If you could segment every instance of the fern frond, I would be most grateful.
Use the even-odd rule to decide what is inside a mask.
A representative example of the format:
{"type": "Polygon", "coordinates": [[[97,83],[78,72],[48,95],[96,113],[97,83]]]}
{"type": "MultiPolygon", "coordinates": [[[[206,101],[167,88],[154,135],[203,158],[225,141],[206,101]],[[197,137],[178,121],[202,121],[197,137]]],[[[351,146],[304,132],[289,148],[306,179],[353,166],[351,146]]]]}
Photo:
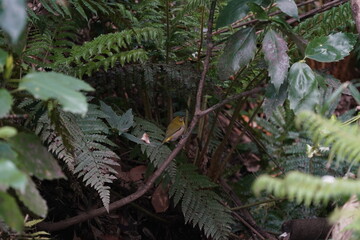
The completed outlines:
{"type": "Polygon", "coordinates": [[[89,109],[87,115],[83,118],[77,118],[75,115],[58,110],[57,119],[53,125],[47,115],[43,115],[40,120],[36,131],[40,136],[42,140],[48,144],[49,150],[55,154],[60,159],[66,162],[70,170],[82,177],[85,184],[94,188],[99,194],[105,208],[108,209],[110,201],[110,187],[106,184],[112,183],[115,178],[116,170],[112,167],[118,165],[117,160],[120,158],[107,146],[115,145],[106,137],[109,131],[107,125],[101,120],[107,116],[94,105],[89,103],[89,109]]]}
{"type": "Polygon", "coordinates": [[[221,203],[221,199],[214,191],[209,189],[217,186],[205,176],[197,173],[195,167],[190,164],[179,165],[176,176],[173,181],[169,194],[173,197],[174,204],[178,204],[181,199],[181,208],[186,222],[191,222],[194,226],[198,225],[199,228],[203,230],[206,236],[215,239],[226,239],[231,231],[230,225],[234,223],[230,211],[221,203]]]}
{"type": "Polygon", "coordinates": [[[76,72],[81,76],[85,73],[89,75],[93,72],[103,67],[107,70],[109,67],[113,67],[117,61],[122,65],[132,62],[145,62],[147,58],[147,52],[142,48],[131,49],[138,45],[142,46],[143,42],[152,41],[158,41],[162,34],[158,29],[152,28],[144,28],[140,29],[124,30],[120,32],[101,35],[93,40],[80,46],[75,46],[71,49],[69,57],[64,57],[54,64],[57,65],[62,65],[75,66],[76,72]]]}
{"type": "Polygon", "coordinates": [[[294,171],[287,174],[284,179],[273,178],[268,175],[263,175],[256,180],[253,186],[254,192],[257,194],[264,190],[269,193],[271,193],[278,197],[282,198],[286,197],[290,200],[295,201],[298,203],[303,203],[308,206],[313,203],[317,204],[322,203],[327,204],[330,199],[337,199],[341,197],[350,197],[351,195],[360,193],[360,181],[349,179],[334,178],[331,176],[323,176],[322,178],[294,171]]]}
{"type": "Polygon", "coordinates": [[[294,28],[294,31],[298,33],[307,39],[316,37],[317,36],[325,36],[330,34],[336,31],[344,31],[350,29],[348,28],[354,29],[354,23],[352,15],[351,7],[349,2],[347,2],[322,13],[316,14],[316,15],[301,22],[298,26],[294,28]]]}
{"type": "MultiPolygon", "coordinates": [[[[164,131],[158,127],[154,124],[150,122],[140,118],[136,118],[136,126],[133,131],[133,135],[138,137],[140,139],[145,132],[150,136],[150,140],[152,144],[141,144],[141,150],[148,158],[152,164],[156,167],[160,166],[166,159],[170,155],[171,151],[169,147],[165,145],[161,144],[164,137],[164,131]]],[[[167,168],[166,173],[173,179],[176,175],[176,164],[172,161],[167,168]]]]}
{"type": "Polygon", "coordinates": [[[331,159],[336,155],[338,160],[345,160],[349,162],[360,162],[360,150],[359,146],[360,140],[360,128],[355,125],[351,126],[347,126],[343,125],[339,122],[331,120],[326,119],[312,112],[304,111],[298,115],[296,120],[297,124],[302,126],[312,138],[315,143],[319,143],[324,146],[330,146],[331,148],[329,158],[331,159]]]}

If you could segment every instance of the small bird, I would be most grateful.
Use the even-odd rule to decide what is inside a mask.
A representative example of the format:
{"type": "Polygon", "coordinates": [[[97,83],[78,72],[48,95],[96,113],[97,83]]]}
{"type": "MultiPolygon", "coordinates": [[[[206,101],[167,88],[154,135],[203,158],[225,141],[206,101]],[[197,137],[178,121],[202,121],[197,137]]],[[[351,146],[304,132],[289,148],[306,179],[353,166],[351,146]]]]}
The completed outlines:
{"type": "Polygon", "coordinates": [[[174,141],[178,139],[183,133],[185,129],[185,126],[184,117],[180,116],[177,116],[171,121],[167,128],[164,140],[163,139],[163,144],[170,141],[174,141]]]}

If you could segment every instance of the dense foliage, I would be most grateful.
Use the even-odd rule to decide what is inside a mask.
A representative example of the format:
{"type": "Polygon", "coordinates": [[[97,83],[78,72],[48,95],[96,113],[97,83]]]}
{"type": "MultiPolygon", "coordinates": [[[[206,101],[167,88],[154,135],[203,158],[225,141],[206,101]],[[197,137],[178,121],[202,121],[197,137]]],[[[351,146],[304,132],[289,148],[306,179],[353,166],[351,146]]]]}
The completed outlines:
{"type": "MultiPolygon", "coordinates": [[[[154,239],[250,239],[252,234],[264,239],[275,239],[283,221],[295,218],[328,217],[334,205],[341,206],[353,196],[360,194],[357,176],[360,158],[359,106],[360,102],[359,84],[356,80],[336,78],[324,69],[316,68],[317,64],[351,61],[357,61],[358,37],[349,2],[328,1],[318,8],[290,0],[171,1],[167,0],[137,1],[93,0],[0,0],[0,103],[0,238],[17,238],[40,239],[55,237],[48,234],[78,224],[71,238],[106,239],[107,234],[131,239],[135,236],[154,239]],[[179,143],[162,143],[167,125],[177,115],[184,115],[188,127],[179,143]],[[350,99],[348,108],[341,104],[343,98],[350,99]],[[91,229],[91,237],[80,229],[91,229]]],[[[353,212],[353,235],[360,234],[357,224],[360,218],[358,210],[353,212]]],[[[341,211],[332,216],[333,223],[345,216],[341,211]]]]}

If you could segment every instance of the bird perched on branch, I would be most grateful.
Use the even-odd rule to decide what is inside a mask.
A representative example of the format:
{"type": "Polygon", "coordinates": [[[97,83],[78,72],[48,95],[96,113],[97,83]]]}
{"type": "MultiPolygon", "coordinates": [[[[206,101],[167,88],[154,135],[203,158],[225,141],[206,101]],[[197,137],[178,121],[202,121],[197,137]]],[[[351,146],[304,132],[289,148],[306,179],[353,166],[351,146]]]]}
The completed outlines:
{"type": "Polygon", "coordinates": [[[171,141],[175,141],[184,133],[185,127],[185,118],[182,116],[177,116],[171,121],[166,130],[165,137],[162,143],[164,144],[165,143],[171,141]]]}

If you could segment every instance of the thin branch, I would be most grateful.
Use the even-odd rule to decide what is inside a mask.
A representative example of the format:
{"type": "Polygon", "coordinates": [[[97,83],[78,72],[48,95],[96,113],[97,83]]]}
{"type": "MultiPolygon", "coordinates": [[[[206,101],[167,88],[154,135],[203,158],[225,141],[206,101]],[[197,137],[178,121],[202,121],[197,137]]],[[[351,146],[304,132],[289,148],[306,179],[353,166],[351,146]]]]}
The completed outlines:
{"type": "MultiPolygon", "coordinates": [[[[185,144],[196,125],[200,117],[199,115],[201,102],[206,75],[209,68],[210,61],[213,44],[212,43],[212,28],[216,4],[216,0],[213,0],[211,6],[210,10],[208,23],[207,44],[207,55],[204,62],[204,66],[200,81],[199,82],[196,100],[195,114],[185,135],[179,142],[177,146],[170,154],[167,158],[159,167],[137,191],[119,200],[114,202],[109,205],[109,211],[112,211],[132,202],[144,195],[153,185],[156,180],[165,170],[171,162],[177,155],[185,145],[185,144]]],[[[51,232],[52,231],[58,231],[93,218],[107,213],[106,209],[103,207],[86,212],[82,213],[74,217],[70,218],[54,223],[45,222],[38,225],[38,228],[51,232]]]]}
{"type": "Polygon", "coordinates": [[[214,111],[219,108],[230,102],[234,100],[236,100],[242,97],[255,94],[255,93],[259,93],[264,91],[265,89],[265,87],[257,87],[257,88],[237,94],[236,94],[225,99],[221,102],[214,105],[205,110],[199,112],[199,116],[201,116],[201,117],[208,114],[213,111],[214,111]]]}
{"type": "Polygon", "coordinates": [[[265,240],[265,237],[261,234],[247,222],[238,214],[235,212],[233,212],[233,215],[241,222],[247,227],[260,238],[260,239],[265,240]]]}

